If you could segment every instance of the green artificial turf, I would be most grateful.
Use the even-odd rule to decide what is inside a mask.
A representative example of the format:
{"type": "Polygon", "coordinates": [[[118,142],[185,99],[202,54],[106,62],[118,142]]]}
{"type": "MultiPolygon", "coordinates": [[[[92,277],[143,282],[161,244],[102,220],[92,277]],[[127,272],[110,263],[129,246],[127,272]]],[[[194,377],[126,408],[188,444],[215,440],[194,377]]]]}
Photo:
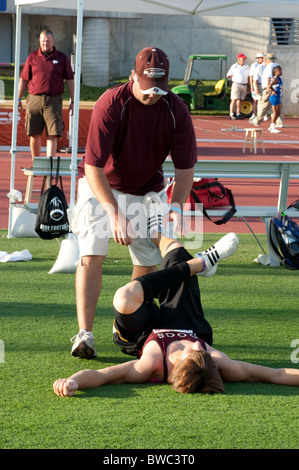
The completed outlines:
{"type": "MultiPolygon", "coordinates": [[[[114,385],[78,392],[73,398],[59,398],[52,392],[52,384],[57,378],[66,377],[81,369],[102,367],[128,360],[112,342],[112,301],[115,290],[130,279],[131,265],[127,250],[111,241],[109,257],[104,266],[103,287],[94,325],[98,358],[90,361],[73,358],[70,354],[71,347],[70,338],[77,333],[74,274],[48,274],[56,259],[59,251],[57,240],[47,241],[39,239],[7,239],[3,230],[0,240],[0,250],[10,252],[28,248],[33,257],[32,261],[0,263],[0,339],[5,350],[0,365],[0,449],[177,449],[298,449],[299,437],[298,414],[298,400],[299,388],[264,384],[226,384],[226,393],[221,395],[179,394],[173,391],[169,385],[135,384],[114,385]]],[[[291,342],[299,336],[298,271],[289,271],[282,267],[267,267],[252,262],[261,251],[251,234],[242,234],[237,254],[221,263],[214,278],[200,279],[204,311],[214,330],[214,346],[234,358],[275,367],[299,367],[291,361],[291,342]]],[[[205,234],[203,248],[207,248],[220,237],[216,234],[205,234]]],[[[259,238],[266,245],[265,235],[259,238]]]]}

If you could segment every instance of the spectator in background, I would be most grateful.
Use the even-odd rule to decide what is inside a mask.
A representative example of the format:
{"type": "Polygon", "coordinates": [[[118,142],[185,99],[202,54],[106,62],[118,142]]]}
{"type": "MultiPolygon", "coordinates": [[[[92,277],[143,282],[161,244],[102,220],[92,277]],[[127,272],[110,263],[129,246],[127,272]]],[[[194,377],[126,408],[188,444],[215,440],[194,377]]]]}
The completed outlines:
{"type": "Polygon", "coordinates": [[[271,124],[269,129],[271,133],[278,133],[282,132],[275,128],[275,124],[280,115],[281,111],[281,96],[283,83],[281,78],[282,70],[280,66],[273,67],[273,78],[270,83],[269,88],[270,96],[269,100],[272,106],[272,113],[271,124]]]}
{"type": "MultiPolygon", "coordinates": [[[[259,126],[264,119],[264,118],[271,109],[271,104],[269,100],[271,92],[269,88],[270,83],[273,78],[273,71],[274,67],[280,65],[276,61],[276,56],[272,53],[267,53],[265,59],[265,68],[263,72],[262,79],[262,96],[261,105],[256,118],[254,118],[251,122],[254,126],[259,126]]],[[[280,117],[276,121],[276,127],[283,127],[283,121],[280,114],[280,117]]]]}
{"type": "Polygon", "coordinates": [[[249,73],[249,78],[251,93],[253,100],[253,112],[250,120],[255,118],[257,114],[258,103],[261,98],[261,76],[259,71],[261,70],[261,66],[263,66],[264,58],[265,54],[261,52],[256,54],[256,61],[250,66],[249,73]],[[257,79],[257,75],[260,77],[257,79]]]}
{"type": "Polygon", "coordinates": [[[241,53],[237,57],[237,62],[232,65],[229,70],[226,77],[232,80],[231,94],[230,113],[230,119],[243,119],[243,116],[241,114],[241,103],[245,98],[247,94],[248,90],[249,66],[245,62],[247,57],[241,53]]]}
{"type": "MultiPolygon", "coordinates": [[[[262,100],[262,95],[263,91],[262,84],[262,78],[265,67],[265,58],[264,56],[263,62],[255,68],[255,71],[253,76],[254,92],[256,96],[257,100],[257,111],[256,115],[253,114],[249,119],[249,121],[252,125],[252,121],[256,118],[256,116],[260,111],[262,100]]],[[[265,122],[268,119],[267,114],[265,114],[264,118],[265,122]]]]}
{"type": "Polygon", "coordinates": [[[47,142],[47,156],[55,156],[57,149],[57,138],[62,136],[64,127],[63,123],[62,104],[62,97],[64,90],[64,80],[66,80],[70,97],[70,112],[73,112],[74,94],[74,76],[70,62],[66,55],[55,48],[53,33],[47,29],[41,32],[39,38],[40,48],[29,55],[26,61],[20,77],[18,93],[19,110],[23,108],[21,99],[27,87],[29,92],[26,102],[26,110],[25,127],[27,135],[30,136],[30,145],[32,157],[40,156],[41,150],[41,136],[45,127],[47,142]]]}

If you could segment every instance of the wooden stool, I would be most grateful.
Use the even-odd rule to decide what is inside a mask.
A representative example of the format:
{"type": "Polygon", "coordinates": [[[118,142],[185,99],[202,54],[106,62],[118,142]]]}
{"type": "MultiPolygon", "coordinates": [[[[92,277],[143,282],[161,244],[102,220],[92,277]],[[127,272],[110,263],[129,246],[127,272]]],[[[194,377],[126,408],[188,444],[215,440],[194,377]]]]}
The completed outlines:
{"type": "Polygon", "coordinates": [[[262,132],[263,134],[263,129],[259,128],[246,128],[245,131],[246,131],[244,144],[243,149],[243,153],[245,153],[246,146],[247,142],[250,142],[250,152],[252,152],[252,148],[255,155],[257,152],[257,143],[261,143],[262,147],[262,151],[265,155],[265,152],[262,132]],[[259,136],[256,135],[259,134],[259,136]]]}
{"type": "MultiPolygon", "coordinates": [[[[35,191],[39,192],[38,193],[38,199],[40,196],[41,189],[37,190],[33,190],[33,184],[35,176],[34,174],[33,176],[33,172],[31,169],[25,170],[27,169],[23,169],[24,173],[27,177],[27,182],[25,194],[24,199],[24,203],[30,203],[32,199],[32,193],[35,191]]],[[[45,190],[49,188],[50,186],[50,177],[48,176],[43,176],[43,177],[45,181],[45,190]]]]}

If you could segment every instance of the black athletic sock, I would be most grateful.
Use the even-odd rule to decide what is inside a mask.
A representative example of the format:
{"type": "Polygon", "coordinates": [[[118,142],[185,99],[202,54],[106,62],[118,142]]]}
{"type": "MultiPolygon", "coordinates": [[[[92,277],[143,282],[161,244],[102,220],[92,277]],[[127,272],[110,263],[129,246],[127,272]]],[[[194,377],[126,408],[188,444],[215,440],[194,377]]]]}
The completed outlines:
{"type": "Polygon", "coordinates": [[[150,300],[154,298],[158,298],[161,294],[176,285],[180,285],[185,280],[190,278],[190,268],[187,262],[183,262],[174,266],[151,273],[145,275],[137,278],[135,280],[139,281],[142,286],[144,293],[144,300],[146,301],[150,300]]]}

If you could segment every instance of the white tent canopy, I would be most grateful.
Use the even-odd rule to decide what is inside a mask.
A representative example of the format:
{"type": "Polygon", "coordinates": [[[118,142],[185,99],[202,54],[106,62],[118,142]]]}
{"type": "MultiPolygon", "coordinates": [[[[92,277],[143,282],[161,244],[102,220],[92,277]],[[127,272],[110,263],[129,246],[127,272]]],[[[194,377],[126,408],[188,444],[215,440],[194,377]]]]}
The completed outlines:
{"type": "MultiPolygon", "coordinates": [[[[164,0],[160,1],[142,0],[84,0],[84,9],[87,10],[117,12],[145,13],[152,14],[189,14],[194,15],[227,16],[276,17],[282,15],[285,17],[297,17],[299,14],[299,9],[298,0],[279,0],[281,1],[265,0],[259,1],[253,0],[243,1],[221,0],[164,0]]],[[[15,0],[15,5],[38,4],[41,6],[51,8],[76,9],[76,0],[15,0]]]]}
{"type": "MultiPolygon", "coordinates": [[[[165,0],[161,1],[139,0],[24,0],[15,0],[17,13],[16,18],[15,63],[13,121],[11,151],[11,174],[10,191],[14,190],[15,166],[15,159],[17,152],[17,130],[18,90],[20,59],[21,23],[22,7],[27,5],[51,8],[77,10],[77,42],[75,72],[75,87],[72,141],[72,150],[70,208],[71,212],[75,201],[75,186],[77,162],[79,114],[82,34],[83,26],[83,10],[88,11],[118,12],[129,13],[186,15],[223,16],[280,17],[299,17],[299,0],[285,0],[275,1],[271,0],[257,1],[252,0],[246,1],[216,0],[165,0]]],[[[12,231],[12,220],[13,200],[10,199],[8,236],[10,239],[12,231]]]]}

